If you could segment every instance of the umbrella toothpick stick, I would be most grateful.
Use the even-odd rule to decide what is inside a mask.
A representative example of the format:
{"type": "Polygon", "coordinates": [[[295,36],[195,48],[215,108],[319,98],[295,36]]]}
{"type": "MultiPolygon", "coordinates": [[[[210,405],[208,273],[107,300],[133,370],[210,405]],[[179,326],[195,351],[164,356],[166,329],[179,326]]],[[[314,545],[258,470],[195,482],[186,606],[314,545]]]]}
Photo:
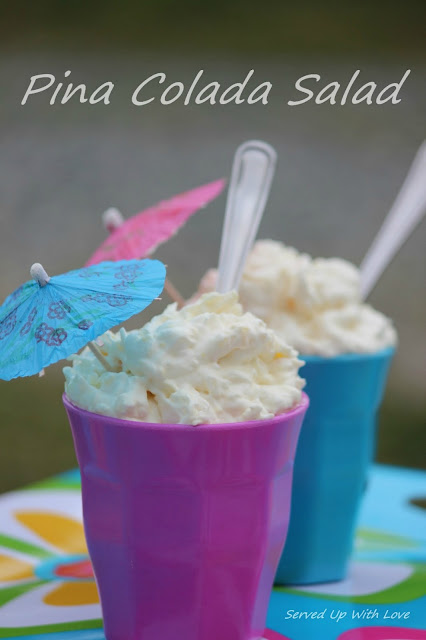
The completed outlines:
{"type": "Polygon", "coordinates": [[[102,365],[105,369],[107,371],[111,372],[114,370],[113,369],[108,362],[104,356],[103,356],[98,347],[93,341],[89,341],[87,345],[94,355],[102,365]]]}
{"type": "MultiPolygon", "coordinates": [[[[113,207],[108,209],[102,214],[102,218],[104,226],[109,233],[112,233],[124,223],[125,219],[119,210],[113,207]]],[[[167,277],[165,281],[164,289],[172,300],[177,303],[178,309],[185,305],[185,299],[167,277]]]]}
{"type": "Polygon", "coordinates": [[[185,304],[185,300],[167,277],[165,280],[164,289],[172,300],[177,303],[178,308],[182,308],[185,304]]]}

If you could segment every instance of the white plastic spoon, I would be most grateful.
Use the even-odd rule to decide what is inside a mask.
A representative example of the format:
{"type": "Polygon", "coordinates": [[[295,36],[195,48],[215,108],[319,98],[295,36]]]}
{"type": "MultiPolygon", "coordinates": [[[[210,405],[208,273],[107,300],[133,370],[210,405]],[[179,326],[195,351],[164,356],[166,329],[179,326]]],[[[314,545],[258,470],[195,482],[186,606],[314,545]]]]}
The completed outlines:
{"type": "Polygon", "coordinates": [[[269,194],[276,163],[276,152],[269,144],[259,141],[248,141],[240,146],[235,153],[226,206],[226,210],[221,242],[218,272],[217,291],[224,293],[238,288],[248,253],[252,247],[269,194]]]}
{"type": "Polygon", "coordinates": [[[373,289],[386,268],[422,219],[426,212],[426,141],[424,141],[417,153],[401,189],[393,205],[365,257],[361,265],[361,289],[362,299],[366,299],[373,289]]]}

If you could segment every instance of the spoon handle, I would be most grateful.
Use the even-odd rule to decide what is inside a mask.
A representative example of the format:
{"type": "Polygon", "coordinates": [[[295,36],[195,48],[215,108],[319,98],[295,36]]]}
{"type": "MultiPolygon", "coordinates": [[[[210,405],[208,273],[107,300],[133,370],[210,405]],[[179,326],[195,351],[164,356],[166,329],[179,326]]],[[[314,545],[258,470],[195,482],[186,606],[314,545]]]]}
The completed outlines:
{"type": "Polygon", "coordinates": [[[235,153],[226,207],[225,220],[222,235],[218,271],[217,290],[222,293],[238,288],[248,253],[252,247],[269,194],[276,163],[276,152],[269,144],[259,141],[248,141],[240,146],[235,153]]]}
{"type": "Polygon", "coordinates": [[[418,151],[403,185],[393,205],[365,257],[361,265],[361,289],[362,299],[366,299],[375,286],[383,272],[422,219],[426,212],[426,140],[418,151]]]}

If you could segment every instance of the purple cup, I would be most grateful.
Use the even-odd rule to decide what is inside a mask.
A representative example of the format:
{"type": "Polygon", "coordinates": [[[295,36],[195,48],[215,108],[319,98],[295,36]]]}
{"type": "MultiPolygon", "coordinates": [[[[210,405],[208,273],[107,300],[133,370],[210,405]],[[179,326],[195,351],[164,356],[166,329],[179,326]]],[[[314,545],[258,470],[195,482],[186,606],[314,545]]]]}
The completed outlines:
{"type": "Polygon", "coordinates": [[[237,423],[192,426],[143,423],[112,418],[82,410],[63,398],[71,427],[82,478],[83,517],[87,543],[101,599],[106,640],[257,640],[263,636],[271,588],[288,529],[294,458],[300,429],[309,401],[304,393],[300,405],[291,411],[267,420],[237,423]]]}

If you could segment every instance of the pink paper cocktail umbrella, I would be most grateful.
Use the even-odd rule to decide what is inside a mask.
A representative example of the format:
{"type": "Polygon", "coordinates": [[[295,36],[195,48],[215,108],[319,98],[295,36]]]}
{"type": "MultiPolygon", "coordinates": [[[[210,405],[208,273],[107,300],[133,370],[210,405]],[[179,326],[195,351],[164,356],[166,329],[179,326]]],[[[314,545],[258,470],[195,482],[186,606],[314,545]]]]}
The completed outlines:
{"type": "MultiPolygon", "coordinates": [[[[125,259],[135,259],[149,256],[162,244],[175,234],[192,215],[219,195],[225,186],[225,181],[221,179],[175,196],[159,203],[125,220],[117,210],[107,210],[105,223],[110,235],[100,246],[91,257],[85,266],[89,266],[105,260],[114,261],[125,259]]],[[[170,281],[166,281],[165,289],[174,300],[180,305],[184,303],[184,299],[180,295],[170,281]]]]}

